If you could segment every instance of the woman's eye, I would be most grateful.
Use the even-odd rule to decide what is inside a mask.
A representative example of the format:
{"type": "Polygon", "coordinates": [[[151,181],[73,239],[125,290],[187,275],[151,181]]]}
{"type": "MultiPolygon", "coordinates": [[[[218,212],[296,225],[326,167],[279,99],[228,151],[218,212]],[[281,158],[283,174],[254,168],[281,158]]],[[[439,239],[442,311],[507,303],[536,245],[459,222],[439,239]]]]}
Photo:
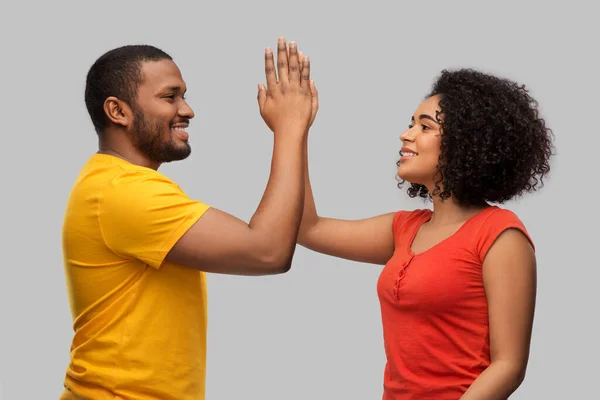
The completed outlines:
{"type": "Polygon", "coordinates": [[[422,129],[425,130],[431,129],[427,126],[425,125],[424,125],[422,125],[422,129]]]}

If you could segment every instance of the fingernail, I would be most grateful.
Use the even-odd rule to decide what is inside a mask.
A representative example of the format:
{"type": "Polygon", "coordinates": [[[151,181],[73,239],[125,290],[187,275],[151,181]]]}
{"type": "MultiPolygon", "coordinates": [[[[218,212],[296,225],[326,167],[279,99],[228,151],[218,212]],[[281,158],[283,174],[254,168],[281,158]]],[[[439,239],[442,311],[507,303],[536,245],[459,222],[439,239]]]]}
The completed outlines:
{"type": "Polygon", "coordinates": [[[295,41],[293,41],[289,43],[290,47],[296,48],[297,45],[295,41]]]}
{"type": "Polygon", "coordinates": [[[265,49],[265,54],[267,54],[267,55],[272,53],[272,49],[269,47],[265,49]]]}

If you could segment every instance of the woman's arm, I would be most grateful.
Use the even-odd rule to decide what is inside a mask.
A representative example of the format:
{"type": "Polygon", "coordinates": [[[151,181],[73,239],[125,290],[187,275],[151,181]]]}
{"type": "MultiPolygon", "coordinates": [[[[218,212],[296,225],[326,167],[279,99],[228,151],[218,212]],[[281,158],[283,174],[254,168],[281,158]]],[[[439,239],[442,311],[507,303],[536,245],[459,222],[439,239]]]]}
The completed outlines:
{"type": "Polygon", "coordinates": [[[529,356],[536,295],[536,261],[533,249],[527,238],[517,229],[509,229],[500,235],[488,252],[483,263],[483,281],[488,302],[490,339],[491,365],[479,376],[461,398],[461,400],[505,400],[518,388],[524,379],[529,356]]]}
{"type": "MultiPolygon", "coordinates": [[[[320,217],[317,213],[308,172],[309,168],[305,164],[305,197],[302,221],[299,232],[298,243],[304,247],[320,253],[355,261],[384,265],[391,257],[394,251],[393,225],[394,213],[390,213],[364,219],[352,221],[320,217]]],[[[308,148],[307,137],[304,150],[305,162],[308,162],[308,148]]]]}

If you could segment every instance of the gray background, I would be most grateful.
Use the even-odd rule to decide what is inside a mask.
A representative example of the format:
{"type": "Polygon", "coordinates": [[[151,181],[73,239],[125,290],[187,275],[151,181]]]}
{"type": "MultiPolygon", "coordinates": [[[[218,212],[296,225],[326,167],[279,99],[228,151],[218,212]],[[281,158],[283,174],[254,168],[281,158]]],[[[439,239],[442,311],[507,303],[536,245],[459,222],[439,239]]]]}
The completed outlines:
{"type": "MultiPolygon", "coordinates": [[[[0,399],[56,399],[60,393],[73,331],[62,267],[60,232],[67,195],[83,163],[96,149],[96,138],[83,101],[84,76],[92,62],[106,50],[129,43],[148,43],[163,48],[175,58],[189,87],[189,102],[197,114],[191,126],[193,153],[189,160],[160,168],[193,196],[248,221],[262,196],[269,172],[272,136],[257,113],[256,84],[263,81],[263,48],[274,47],[279,34],[296,41],[312,60],[313,76],[321,95],[321,109],[310,135],[310,167],[319,214],[343,218],[361,218],[395,210],[425,207],[396,188],[395,163],[400,145],[399,135],[441,68],[470,66],[527,83],[556,135],[557,152],[551,178],[541,192],[505,206],[519,214],[537,243],[539,268],[538,303],[528,376],[513,399],[596,399],[598,344],[598,283],[596,182],[592,179],[600,145],[598,125],[598,30],[592,9],[577,2],[521,4],[506,2],[369,2],[339,5],[307,2],[187,2],[23,2],[1,5],[2,75],[2,197],[2,232],[0,378],[0,399]]],[[[291,272],[275,277],[209,276],[209,310],[207,399],[380,399],[385,358],[375,283],[381,267],[335,259],[299,248],[291,272]]]]}

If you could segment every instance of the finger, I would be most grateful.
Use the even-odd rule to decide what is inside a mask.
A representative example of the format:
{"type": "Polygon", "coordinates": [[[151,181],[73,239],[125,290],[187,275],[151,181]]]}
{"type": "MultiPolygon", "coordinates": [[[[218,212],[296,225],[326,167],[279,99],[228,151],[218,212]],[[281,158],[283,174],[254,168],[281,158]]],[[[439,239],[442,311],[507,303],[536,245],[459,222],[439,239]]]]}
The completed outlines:
{"type": "Polygon", "coordinates": [[[265,70],[267,85],[267,87],[272,88],[277,84],[277,79],[274,62],[273,52],[271,48],[267,48],[265,51],[265,70]]]}
{"type": "Polygon", "coordinates": [[[302,73],[303,67],[304,54],[303,51],[299,50],[298,51],[298,57],[299,69],[300,73],[302,73]]]}
{"type": "Polygon", "coordinates": [[[288,61],[289,65],[289,81],[293,83],[299,83],[299,79],[300,75],[299,72],[298,51],[296,42],[291,42],[289,48],[290,48],[288,61]]]}
{"type": "Polygon", "coordinates": [[[259,84],[258,87],[257,102],[258,100],[259,108],[262,115],[262,113],[266,100],[266,88],[261,84],[259,84]]]}
{"type": "Polygon", "coordinates": [[[284,37],[280,37],[278,40],[277,63],[277,72],[280,83],[286,83],[289,81],[288,74],[288,67],[287,50],[286,41],[284,37]]]}
{"type": "Polygon", "coordinates": [[[318,92],[316,87],[314,83],[314,80],[311,79],[310,82],[310,86],[311,96],[313,99],[318,101],[318,92]]]}
{"type": "Polygon", "coordinates": [[[310,84],[310,58],[306,56],[303,58],[303,62],[300,85],[304,88],[308,88],[310,84]]]}
{"type": "Polygon", "coordinates": [[[290,52],[290,44],[287,44],[286,47],[286,52],[288,63],[288,77],[289,75],[289,68],[290,52]]]}

